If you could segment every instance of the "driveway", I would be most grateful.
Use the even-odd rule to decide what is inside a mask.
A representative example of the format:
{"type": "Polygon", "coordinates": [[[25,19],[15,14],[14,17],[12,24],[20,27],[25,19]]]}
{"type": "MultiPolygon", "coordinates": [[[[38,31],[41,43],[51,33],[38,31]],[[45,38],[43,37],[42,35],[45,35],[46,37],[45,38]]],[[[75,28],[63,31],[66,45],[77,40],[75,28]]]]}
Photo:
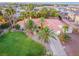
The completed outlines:
{"type": "Polygon", "coordinates": [[[65,47],[64,49],[66,52],[68,56],[79,56],[79,34],[77,33],[72,33],[68,35],[71,37],[71,40],[65,44],[62,45],[65,47]]]}

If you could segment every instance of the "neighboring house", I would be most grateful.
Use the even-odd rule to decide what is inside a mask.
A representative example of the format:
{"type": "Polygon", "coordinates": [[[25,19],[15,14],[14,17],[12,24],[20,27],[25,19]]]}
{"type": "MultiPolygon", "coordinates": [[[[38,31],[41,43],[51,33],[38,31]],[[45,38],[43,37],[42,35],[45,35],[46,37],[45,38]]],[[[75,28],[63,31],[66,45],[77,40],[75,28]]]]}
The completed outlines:
{"type": "Polygon", "coordinates": [[[78,24],[79,26],[79,14],[75,16],[75,24],[78,24]]]}
{"type": "Polygon", "coordinates": [[[69,14],[68,12],[68,16],[72,19],[70,20],[74,21],[75,13],[71,12],[69,14]]]}
{"type": "Polygon", "coordinates": [[[72,20],[73,20],[75,24],[79,24],[79,12],[75,12],[73,13],[68,13],[68,15],[71,19],[72,20]]]}

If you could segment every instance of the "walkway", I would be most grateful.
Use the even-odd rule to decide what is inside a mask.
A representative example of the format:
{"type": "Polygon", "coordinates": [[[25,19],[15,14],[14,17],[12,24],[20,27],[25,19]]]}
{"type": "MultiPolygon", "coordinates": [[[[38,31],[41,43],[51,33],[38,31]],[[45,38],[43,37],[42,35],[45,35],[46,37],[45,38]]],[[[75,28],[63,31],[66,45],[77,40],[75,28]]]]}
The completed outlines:
{"type": "Polygon", "coordinates": [[[66,56],[66,54],[63,48],[63,47],[60,42],[59,39],[55,39],[51,38],[49,43],[50,47],[52,50],[55,56],[66,56]]]}

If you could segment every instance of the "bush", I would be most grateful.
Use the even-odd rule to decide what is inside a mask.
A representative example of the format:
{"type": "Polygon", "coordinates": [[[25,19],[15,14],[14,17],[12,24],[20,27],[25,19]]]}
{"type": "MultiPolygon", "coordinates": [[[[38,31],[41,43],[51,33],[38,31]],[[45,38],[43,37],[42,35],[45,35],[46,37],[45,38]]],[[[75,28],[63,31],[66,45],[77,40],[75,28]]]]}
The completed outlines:
{"type": "Polygon", "coordinates": [[[63,33],[59,35],[60,40],[63,42],[68,42],[69,41],[71,37],[67,34],[65,33],[63,33]]]}
{"type": "Polygon", "coordinates": [[[0,34],[4,31],[0,30],[0,34]]]}
{"type": "Polygon", "coordinates": [[[18,25],[15,25],[15,27],[18,31],[20,29],[20,25],[16,24],[18,25]]]}
{"type": "Polygon", "coordinates": [[[70,36],[66,34],[64,34],[64,38],[66,41],[70,39],[70,36]]]}
{"type": "Polygon", "coordinates": [[[68,30],[68,25],[65,24],[63,27],[64,31],[65,34],[68,30]]]}
{"type": "Polygon", "coordinates": [[[0,26],[1,30],[2,29],[8,28],[9,26],[9,24],[7,23],[3,24],[0,26]]]}

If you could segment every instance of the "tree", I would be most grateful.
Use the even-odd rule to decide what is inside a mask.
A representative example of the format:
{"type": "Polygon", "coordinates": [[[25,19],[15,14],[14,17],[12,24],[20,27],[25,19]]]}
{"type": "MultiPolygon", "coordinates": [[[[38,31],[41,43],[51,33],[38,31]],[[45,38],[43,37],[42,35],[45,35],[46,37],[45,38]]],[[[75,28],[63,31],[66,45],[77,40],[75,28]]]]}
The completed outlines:
{"type": "Polygon", "coordinates": [[[65,34],[68,30],[68,25],[65,24],[63,27],[64,32],[65,34]]]}
{"type": "Polygon", "coordinates": [[[53,17],[57,17],[59,15],[57,10],[53,9],[50,9],[49,12],[49,16],[53,17]]]}
{"type": "Polygon", "coordinates": [[[41,37],[45,42],[49,42],[48,41],[50,38],[51,37],[55,39],[55,33],[52,31],[46,26],[45,28],[41,29],[38,33],[39,37],[41,37]]]}
{"type": "Polygon", "coordinates": [[[6,9],[5,10],[6,13],[5,14],[9,21],[9,26],[10,24],[11,28],[15,25],[14,22],[15,24],[14,18],[15,17],[13,17],[16,12],[12,7],[10,7],[6,9]]]}
{"type": "Polygon", "coordinates": [[[37,17],[37,13],[35,11],[31,11],[29,12],[22,12],[20,13],[20,17],[22,17],[22,19],[28,18],[32,17],[30,18],[36,18],[37,17]]]}
{"type": "Polygon", "coordinates": [[[70,38],[70,37],[67,33],[68,29],[68,25],[65,24],[63,27],[63,32],[61,32],[61,34],[59,36],[60,40],[64,43],[68,41],[70,38]]]}
{"type": "Polygon", "coordinates": [[[3,16],[0,16],[0,20],[4,19],[3,18],[3,16]]]}
{"type": "Polygon", "coordinates": [[[27,6],[27,10],[30,11],[32,11],[34,9],[34,5],[32,4],[28,4],[27,6]]]}
{"type": "Polygon", "coordinates": [[[4,19],[4,17],[0,15],[0,22],[4,23],[3,24],[8,22],[4,19]]]}
{"type": "Polygon", "coordinates": [[[42,7],[42,11],[41,9],[38,14],[39,14],[40,18],[41,17],[47,18],[48,16],[48,9],[44,7],[43,9],[42,7]]]}
{"type": "Polygon", "coordinates": [[[26,23],[26,31],[30,31],[31,33],[32,34],[33,34],[33,30],[34,31],[36,26],[33,20],[32,19],[28,19],[26,23]]]}
{"type": "Polygon", "coordinates": [[[20,15],[21,19],[25,19],[27,17],[27,13],[25,12],[21,12],[20,15]]]}
{"type": "Polygon", "coordinates": [[[44,21],[45,21],[44,17],[41,17],[40,20],[41,25],[41,29],[43,29],[44,25],[44,21]]]}
{"type": "Polygon", "coordinates": [[[31,18],[37,18],[37,13],[35,11],[31,11],[30,14],[31,18]]]}
{"type": "Polygon", "coordinates": [[[9,24],[8,23],[5,23],[1,24],[0,28],[3,29],[5,29],[9,27],[9,24]]]}

